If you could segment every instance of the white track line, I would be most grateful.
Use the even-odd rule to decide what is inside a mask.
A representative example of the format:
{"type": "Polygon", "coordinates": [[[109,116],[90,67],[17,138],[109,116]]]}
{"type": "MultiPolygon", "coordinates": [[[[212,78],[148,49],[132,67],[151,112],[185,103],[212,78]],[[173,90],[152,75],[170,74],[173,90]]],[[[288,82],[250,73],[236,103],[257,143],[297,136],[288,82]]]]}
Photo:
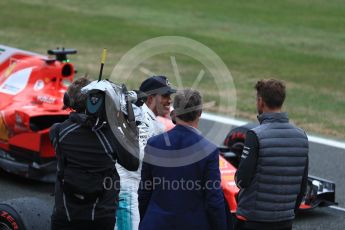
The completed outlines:
{"type": "MultiPolygon", "coordinates": [[[[205,120],[209,120],[226,124],[230,125],[239,126],[244,125],[248,123],[247,121],[240,120],[232,118],[229,118],[204,112],[201,117],[201,118],[205,120]]],[[[316,143],[333,147],[341,149],[345,149],[345,143],[343,142],[338,141],[324,138],[319,137],[310,135],[308,135],[308,138],[310,142],[316,143]]]]}
{"type": "Polygon", "coordinates": [[[237,119],[225,117],[204,112],[203,111],[201,118],[202,119],[209,120],[226,124],[230,125],[241,126],[246,124],[249,122],[239,120],[237,119]]]}
{"type": "Polygon", "coordinates": [[[336,210],[345,212],[345,208],[340,207],[336,206],[329,206],[329,208],[336,209],[336,210]]]}

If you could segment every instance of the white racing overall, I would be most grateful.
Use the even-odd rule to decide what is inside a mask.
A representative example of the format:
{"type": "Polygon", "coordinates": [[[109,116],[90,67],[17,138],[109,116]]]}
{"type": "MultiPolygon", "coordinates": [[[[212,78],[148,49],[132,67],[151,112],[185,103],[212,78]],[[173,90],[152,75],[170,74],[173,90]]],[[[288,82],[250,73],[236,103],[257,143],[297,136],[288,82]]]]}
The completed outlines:
{"type": "Polygon", "coordinates": [[[140,219],[138,207],[138,193],[137,193],[141,177],[142,162],[144,155],[144,149],[149,138],[164,132],[164,125],[158,121],[154,113],[144,104],[142,107],[143,117],[144,115],[143,122],[138,126],[139,130],[139,136],[140,158],[140,163],[139,167],[137,171],[129,171],[124,168],[120,165],[116,163],[116,168],[118,173],[120,177],[120,186],[119,201],[117,210],[116,215],[116,223],[115,230],[137,230],[139,225],[140,219]]]}

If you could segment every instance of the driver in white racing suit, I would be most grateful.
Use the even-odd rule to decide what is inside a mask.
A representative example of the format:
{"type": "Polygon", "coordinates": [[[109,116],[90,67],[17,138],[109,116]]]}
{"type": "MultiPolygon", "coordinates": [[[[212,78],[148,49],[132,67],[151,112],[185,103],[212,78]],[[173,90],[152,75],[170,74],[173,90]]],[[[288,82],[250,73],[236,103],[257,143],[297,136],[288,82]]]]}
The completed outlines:
{"type": "Polygon", "coordinates": [[[118,206],[116,216],[116,225],[115,229],[120,230],[137,230],[138,228],[140,219],[138,207],[138,193],[137,193],[140,180],[142,161],[144,157],[144,149],[149,138],[165,131],[165,127],[157,118],[157,116],[165,116],[170,113],[171,98],[171,94],[177,91],[171,87],[168,79],[164,76],[154,76],[145,80],[138,89],[147,95],[147,99],[144,105],[142,106],[143,122],[138,126],[139,130],[140,163],[138,171],[129,171],[120,165],[116,164],[116,167],[120,177],[120,190],[118,206]]]}

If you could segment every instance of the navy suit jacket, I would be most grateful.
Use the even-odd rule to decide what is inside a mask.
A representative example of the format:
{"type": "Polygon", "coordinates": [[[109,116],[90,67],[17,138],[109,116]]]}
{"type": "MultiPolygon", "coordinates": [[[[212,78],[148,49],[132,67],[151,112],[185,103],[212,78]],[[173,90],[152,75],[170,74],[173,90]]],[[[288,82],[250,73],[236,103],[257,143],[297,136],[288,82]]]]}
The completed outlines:
{"type": "Polygon", "coordinates": [[[150,138],[145,149],[145,155],[141,173],[141,183],[138,191],[139,199],[139,208],[141,219],[139,229],[147,230],[160,229],[196,229],[200,230],[217,229],[226,229],[226,219],[223,193],[220,186],[219,152],[216,146],[207,140],[195,128],[180,125],[176,125],[172,130],[154,137],[150,138]]]}

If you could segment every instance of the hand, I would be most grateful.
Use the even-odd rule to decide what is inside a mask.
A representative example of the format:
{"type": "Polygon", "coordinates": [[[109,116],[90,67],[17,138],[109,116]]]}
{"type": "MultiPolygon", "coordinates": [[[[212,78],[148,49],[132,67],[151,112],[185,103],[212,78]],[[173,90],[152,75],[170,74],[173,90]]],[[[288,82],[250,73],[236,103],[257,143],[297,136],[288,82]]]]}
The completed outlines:
{"type": "Polygon", "coordinates": [[[138,90],[134,90],[137,95],[137,100],[134,104],[139,107],[140,107],[146,102],[147,98],[147,94],[146,94],[143,92],[138,90]]]}

